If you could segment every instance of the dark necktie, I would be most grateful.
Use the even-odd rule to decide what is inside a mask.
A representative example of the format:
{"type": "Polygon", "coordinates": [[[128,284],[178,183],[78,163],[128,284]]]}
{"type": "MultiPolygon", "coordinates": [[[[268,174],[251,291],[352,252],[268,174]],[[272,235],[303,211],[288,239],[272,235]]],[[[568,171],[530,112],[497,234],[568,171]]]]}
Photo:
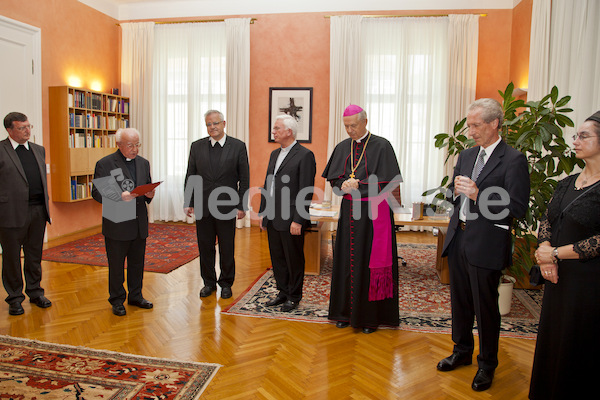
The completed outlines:
{"type": "Polygon", "coordinates": [[[485,150],[481,150],[478,157],[473,170],[472,173],[471,180],[476,181],[482,170],[485,164],[484,161],[485,154],[486,156],[485,150]]]}

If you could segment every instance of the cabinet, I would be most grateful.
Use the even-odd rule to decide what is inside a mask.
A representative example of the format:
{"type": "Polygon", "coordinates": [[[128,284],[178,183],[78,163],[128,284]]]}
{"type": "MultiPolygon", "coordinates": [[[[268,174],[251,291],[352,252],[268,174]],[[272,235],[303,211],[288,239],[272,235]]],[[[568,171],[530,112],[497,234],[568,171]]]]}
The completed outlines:
{"type": "Polygon", "coordinates": [[[50,141],[51,175],[52,185],[51,195],[54,202],[72,202],[90,199],[93,176],[96,162],[101,158],[116,151],[116,141],[115,134],[118,129],[129,127],[129,99],[121,96],[65,86],[49,87],[50,141]]]}

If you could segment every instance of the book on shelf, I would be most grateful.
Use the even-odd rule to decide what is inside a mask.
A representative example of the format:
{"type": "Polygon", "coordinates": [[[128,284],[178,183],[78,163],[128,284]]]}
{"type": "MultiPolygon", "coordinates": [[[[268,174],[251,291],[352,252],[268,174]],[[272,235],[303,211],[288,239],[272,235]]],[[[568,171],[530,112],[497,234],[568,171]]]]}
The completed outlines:
{"type": "Polygon", "coordinates": [[[71,182],[71,200],[78,200],[87,198],[91,196],[91,189],[92,187],[91,182],[79,182],[76,177],[72,177],[71,182]]]}

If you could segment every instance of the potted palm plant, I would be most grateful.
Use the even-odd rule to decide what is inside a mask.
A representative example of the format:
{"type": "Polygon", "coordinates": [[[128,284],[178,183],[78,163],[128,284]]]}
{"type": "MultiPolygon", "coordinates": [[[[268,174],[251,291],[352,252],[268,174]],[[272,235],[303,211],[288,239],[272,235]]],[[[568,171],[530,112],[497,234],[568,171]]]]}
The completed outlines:
{"type": "MultiPolygon", "coordinates": [[[[568,105],[571,96],[559,97],[559,90],[555,87],[539,101],[525,101],[513,97],[514,84],[511,82],[504,91],[498,91],[501,97],[504,114],[501,136],[506,143],[520,151],[526,156],[529,167],[531,187],[528,210],[523,218],[516,220],[512,230],[513,246],[513,263],[507,273],[517,278],[521,287],[526,286],[528,272],[535,263],[532,252],[537,239],[536,234],[540,221],[546,210],[560,176],[571,173],[576,165],[583,167],[583,162],[575,157],[575,154],[565,141],[563,135],[563,128],[575,126],[573,122],[566,114],[573,111],[568,105]]],[[[435,147],[441,149],[447,149],[446,164],[452,155],[458,155],[461,151],[474,145],[474,141],[466,136],[466,117],[460,121],[456,122],[452,134],[442,133],[435,136],[435,147]]],[[[423,192],[424,197],[435,193],[434,203],[443,200],[451,177],[445,176],[442,180],[440,187],[423,192]]]]}

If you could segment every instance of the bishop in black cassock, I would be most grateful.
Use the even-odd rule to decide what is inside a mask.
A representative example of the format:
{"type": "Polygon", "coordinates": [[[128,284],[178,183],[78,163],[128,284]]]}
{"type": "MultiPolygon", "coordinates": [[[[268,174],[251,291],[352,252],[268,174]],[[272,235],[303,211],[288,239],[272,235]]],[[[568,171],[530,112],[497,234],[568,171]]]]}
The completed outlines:
{"type": "Polygon", "coordinates": [[[390,193],[402,180],[400,171],[394,151],[388,140],[370,133],[366,128],[367,120],[365,110],[355,105],[351,105],[344,111],[344,122],[349,138],[338,144],[334,150],[322,175],[329,181],[335,192],[343,194],[338,223],[334,254],[330,301],[328,318],[337,322],[335,326],[342,328],[350,325],[355,328],[362,328],[364,333],[371,333],[380,325],[399,326],[398,281],[398,265],[393,213],[387,202],[390,193]],[[358,216],[356,207],[361,210],[358,216]]]}

